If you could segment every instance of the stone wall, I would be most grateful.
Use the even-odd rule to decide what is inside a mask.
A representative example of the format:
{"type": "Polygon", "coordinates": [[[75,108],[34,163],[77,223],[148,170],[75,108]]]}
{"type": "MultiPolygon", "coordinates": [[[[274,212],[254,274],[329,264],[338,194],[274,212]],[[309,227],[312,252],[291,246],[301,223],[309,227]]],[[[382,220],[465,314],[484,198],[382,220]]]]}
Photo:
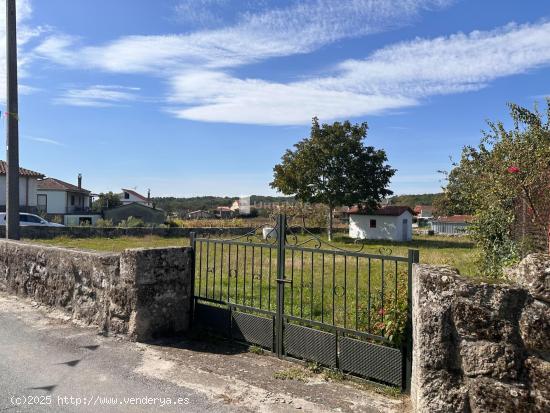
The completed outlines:
{"type": "MultiPolygon", "coordinates": [[[[243,235],[253,230],[253,228],[242,228],[238,227],[224,228],[181,228],[177,227],[167,228],[154,227],[150,228],[122,228],[114,227],[110,228],[90,227],[39,227],[23,226],[21,229],[21,238],[28,239],[52,239],[59,236],[74,238],[81,238],[102,237],[111,238],[125,236],[130,236],[141,237],[149,235],[153,235],[163,237],[189,237],[191,232],[195,232],[198,236],[227,234],[236,235],[243,235]]],[[[5,238],[5,226],[0,226],[0,238],[5,238]]]]}
{"type": "Polygon", "coordinates": [[[460,276],[456,270],[443,266],[415,265],[413,277],[413,366],[411,395],[414,412],[549,412],[550,406],[550,255],[533,254],[507,272],[513,284],[492,284],[476,283],[460,276]]]}
{"type": "Polygon", "coordinates": [[[0,290],[31,298],[38,302],[63,309],[76,320],[98,326],[101,331],[123,334],[140,341],[164,335],[186,332],[189,324],[192,301],[191,292],[194,263],[191,248],[168,248],[127,250],[120,254],[87,252],[62,248],[33,245],[28,243],[0,240],[0,290]]]}

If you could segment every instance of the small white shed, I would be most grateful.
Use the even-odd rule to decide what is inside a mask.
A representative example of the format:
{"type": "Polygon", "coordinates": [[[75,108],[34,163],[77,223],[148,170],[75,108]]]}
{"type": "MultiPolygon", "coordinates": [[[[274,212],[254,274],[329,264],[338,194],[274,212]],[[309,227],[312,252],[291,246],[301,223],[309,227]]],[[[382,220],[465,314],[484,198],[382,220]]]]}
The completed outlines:
{"type": "Polygon", "coordinates": [[[383,240],[402,241],[408,241],[412,240],[412,218],[414,214],[413,210],[406,206],[393,206],[389,205],[375,210],[366,210],[356,207],[350,209],[349,232],[349,237],[357,239],[383,240]]]}

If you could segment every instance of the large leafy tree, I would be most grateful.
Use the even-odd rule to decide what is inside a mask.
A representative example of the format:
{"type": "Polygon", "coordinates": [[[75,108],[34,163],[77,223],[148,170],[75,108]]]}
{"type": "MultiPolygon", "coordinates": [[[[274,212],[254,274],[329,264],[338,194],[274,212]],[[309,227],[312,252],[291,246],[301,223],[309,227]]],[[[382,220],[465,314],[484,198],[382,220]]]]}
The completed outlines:
{"type": "Polygon", "coordinates": [[[548,247],[550,251],[550,98],[546,103],[546,117],[536,109],[532,111],[514,104],[509,104],[513,127],[509,129],[501,122],[489,122],[489,130],[485,132],[478,147],[464,147],[460,161],[452,170],[448,176],[448,183],[442,202],[452,212],[472,212],[477,216],[473,234],[482,250],[482,268],[488,273],[498,273],[502,266],[518,258],[521,253],[527,253],[534,246],[529,239],[518,239],[513,228],[524,224],[518,221],[518,206],[526,205],[531,225],[536,228],[538,233],[547,234],[548,247]]]}
{"type": "Polygon", "coordinates": [[[320,125],[317,118],[313,118],[310,136],[294,145],[295,150],[287,150],[283,156],[281,162],[274,167],[274,179],[271,186],[286,195],[294,195],[298,201],[327,204],[328,208],[328,238],[332,239],[332,217],[335,206],[349,206],[360,203],[369,208],[376,208],[381,200],[392,193],[387,187],[396,170],[386,165],[387,159],[385,152],[364,144],[368,128],[367,123],[356,124],[352,125],[349,121],[320,125]]]}

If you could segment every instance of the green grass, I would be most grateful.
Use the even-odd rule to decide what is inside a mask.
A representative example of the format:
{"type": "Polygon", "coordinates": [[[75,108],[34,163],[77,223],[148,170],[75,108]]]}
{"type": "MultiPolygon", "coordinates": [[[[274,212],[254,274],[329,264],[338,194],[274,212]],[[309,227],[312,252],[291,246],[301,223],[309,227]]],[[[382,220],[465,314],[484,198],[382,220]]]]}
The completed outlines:
{"type": "MultiPolygon", "coordinates": [[[[366,241],[361,253],[379,255],[382,249],[389,259],[347,256],[329,252],[324,254],[315,249],[317,243],[308,236],[299,236],[295,241],[307,250],[286,250],[285,278],[294,282],[285,284],[285,314],[324,323],[384,336],[397,345],[402,335],[406,317],[407,277],[408,262],[396,262],[388,256],[407,257],[408,249],[419,249],[421,263],[449,265],[458,268],[462,274],[476,276],[475,259],[477,251],[471,241],[464,237],[442,237],[417,235],[412,242],[400,243],[381,241],[366,241]]],[[[274,311],[276,307],[277,250],[274,245],[257,247],[230,245],[218,243],[205,242],[197,244],[195,293],[202,297],[274,311]]],[[[178,246],[190,245],[188,238],[164,238],[156,236],[75,239],[71,238],[58,238],[51,240],[34,240],[38,243],[91,250],[118,252],[128,248],[178,246]]],[[[339,236],[329,245],[323,242],[322,249],[332,251],[339,248],[350,251],[357,250],[361,247],[347,237],[339,236]]],[[[253,242],[263,242],[254,238],[253,242]]]]}
{"type": "MultiPolygon", "coordinates": [[[[476,276],[477,272],[475,261],[477,251],[472,242],[466,237],[447,237],[420,235],[415,235],[414,240],[406,243],[400,243],[381,241],[367,241],[364,250],[370,253],[377,253],[379,248],[388,247],[392,249],[392,254],[405,256],[409,248],[420,249],[420,263],[449,265],[458,269],[463,275],[476,276]]],[[[145,236],[146,237],[90,238],[78,238],[60,237],[49,240],[26,240],[41,244],[99,251],[119,252],[129,248],[179,246],[189,246],[189,238],[165,238],[157,236],[145,236]]],[[[353,249],[358,247],[344,237],[337,237],[333,244],[338,247],[346,249],[353,249]]]]}
{"type": "Polygon", "coordinates": [[[145,236],[143,237],[129,237],[107,238],[98,237],[92,238],[79,238],[59,237],[49,240],[36,239],[30,240],[24,240],[40,244],[70,248],[91,250],[109,252],[120,252],[132,248],[141,248],[146,247],[150,248],[157,247],[182,246],[189,246],[189,238],[165,238],[157,236],[145,236]]]}

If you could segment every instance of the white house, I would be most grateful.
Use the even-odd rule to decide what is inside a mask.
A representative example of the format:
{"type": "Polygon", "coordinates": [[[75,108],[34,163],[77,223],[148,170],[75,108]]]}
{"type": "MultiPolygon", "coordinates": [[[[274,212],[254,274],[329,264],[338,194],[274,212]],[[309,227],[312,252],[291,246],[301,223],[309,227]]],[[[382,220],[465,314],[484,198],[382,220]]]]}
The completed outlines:
{"type": "Polygon", "coordinates": [[[153,206],[152,202],[150,198],[150,191],[148,191],[148,196],[146,197],[140,194],[133,190],[123,188],[122,193],[118,194],[119,197],[123,205],[127,205],[129,204],[136,203],[151,207],[153,206]]]}
{"type": "Polygon", "coordinates": [[[76,226],[84,224],[94,224],[100,216],[96,214],[91,214],[91,191],[82,188],[82,177],[79,173],[77,186],[54,178],[46,178],[38,181],[37,197],[37,209],[50,215],[62,215],[64,220],[64,225],[76,226]]]}
{"type": "Polygon", "coordinates": [[[356,207],[350,209],[349,214],[349,237],[359,239],[383,240],[404,241],[408,241],[412,240],[412,218],[414,213],[408,206],[394,206],[388,205],[375,210],[366,210],[356,207]]]}
{"type": "Polygon", "coordinates": [[[427,205],[416,205],[413,211],[417,216],[419,218],[427,218],[425,219],[433,218],[433,206],[427,205]]]}
{"type": "MultiPolygon", "coordinates": [[[[21,212],[36,212],[37,204],[37,183],[38,179],[43,178],[43,174],[28,169],[20,168],[19,171],[19,184],[20,206],[21,212]]],[[[0,160],[0,211],[5,211],[6,205],[6,180],[7,162],[0,160]]]]}

